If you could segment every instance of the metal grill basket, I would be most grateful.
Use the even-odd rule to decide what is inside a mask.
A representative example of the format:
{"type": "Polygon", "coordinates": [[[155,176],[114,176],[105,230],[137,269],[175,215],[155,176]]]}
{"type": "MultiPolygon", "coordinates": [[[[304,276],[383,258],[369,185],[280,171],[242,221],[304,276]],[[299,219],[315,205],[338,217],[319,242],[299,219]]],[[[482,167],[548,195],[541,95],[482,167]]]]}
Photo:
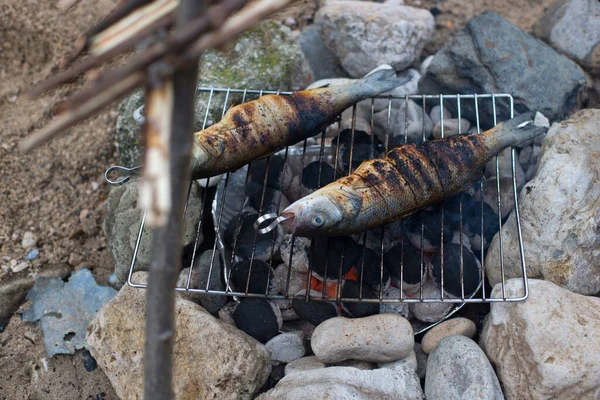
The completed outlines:
{"type": "MultiPolygon", "coordinates": [[[[432,279],[431,254],[424,250],[426,220],[420,219],[420,245],[416,250],[419,254],[419,282],[411,285],[413,295],[407,295],[403,277],[409,272],[404,264],[404,246],[411,246],[402,232],[404,225],[400,223],[401,238],[393,243],[402,245],[402,254],[398,259],[400,278],[398,282],[400,296],[392,298],[383,294],[387,284],[384,279],[385,251],[391,245],[386,242],[385,227],[353,236],[362,246],[362,254],[355,268],[360,289],[356,296],[342,296],[343,275],[342,264],[325,266],[325,271],[338,269],[337,278],[331,279],[316,292],[310,288],[315,279],[307,278],[306,289],[300,294],[288,292],[295,247],[301,238],[287,237],[289,258],[284,260],[277,250],[281,245],[283,234],[279,228],[263,235],[271,239],[271,255],[267,261],[272,269],[283,264],[287,270],[286,293],[280,293],[269,290],[271,275],[267,275],[266,290],[262,292],[251,292],[252,267],[257,263],[256,252],[258,233],[254,232],[252,251],[248,259],[250,263],[246,284],[235,288],[231,281],[232,265],[241,258],[236,248],[240,232],[240,224],[238,219],[233,245],[224,239],[227,224],[237,217],[247,205],[245,196],[250,176],[257,162],[261,163],[261,170],[265,169],[258,215],[263,215],[267,180],[272,157],[254,162],[235,172],[211,179],[220,179],[214,198],[208,198],[214,190],[203,190],[204,206],[210,204],[215,233],[215,240],[207,246],[212,249],[210,268],[201,288],[192,278],[200,248],[200,239],[205,219],[202,212],[196,231],[197,235],[189,264],[190,270],[184,285],[178,286],[175,290],[219,296],[247,297],[290,300],[295,298],[307,301],[324,301],[341,303],[448,303],[453,306],[443,319],[431,324],[422,324],[420,332],[438,323],[456,312],[466,303],[505,302],[525,300],[528,292],[524,254],[521,232],[515,170],[515,149],[512,149],[512,193],[515,211],[507,217],[516,219],[524,291],[520,297],[507,297],[505,290],[504,260],[502,234],[499,238],[500,264],[493,266],[485,266],[484,228],[493,223],[501,228],[506,221],[501,218],[501,182],[497,156],[496,161],[496,220],[485,219],[483,211],[483,200],[478,199],[474,206],[481,209],[479,221],[479,249],[473,250],[480,262],[478,285],[473,292],[466,291],[463,247],[469,239],[464,233],[463,213],[467,213],[461,197],[459,204],[459,230],[460,259],[454,271],[460,278],[460,293],[450,294],[444,287],[450,273],[444,262],[444,252],[448,245],[444,239],[445,203],[441,205],[440,238],[439,250],[441,263],[437,273],[438,287],[434,295],[425,295],[423,288],[428,279],[432,279]],[[376,292],[368,295],[362,290],[365,277],[365,251],[367,247],[375,251],[379,258],[378,272],[380,279],[376,292]],[[491,297],[486,280],[486,267],[499,268],[502,279],[501,296],[491,297]],[[217,257],[224,263],[225,290],[217,290],[210,277],[217,257]]],[[[360,102],[363,111],[370,108],[370,126],[373,131],[376,108],[387,111],[387,123],[389,128],[391,115],[404,102],[405,122],[403,141],[407,142],[409,100],[417,103],[423,110],[422,139],[427,140],[425,132],[425,116],[433,106],[440,105],[441,137],[445,137],[443,107],[453,110],[456,118],[467,117],[479,134],[484,130],[479,122],[482,109],[493,116],[493,124],[513,116],[513,98],[508,94],[476,94],[470,95],[415,95],[377,97],[360,102]]],[[[340,135],[334,138],[324,131],[314,137],[276,153],[283,158],[284,170],[288,169],[301,180],[303,168],[312,162],[319,161],[319,173],[324,162],[337,167],[342,164],[340,150],[340,135]]],[[[289,94],[290,92],[199,87],[197,93],[200,104],[206,104],[202,129],[218,121],[233,101],[238,104],[255,99],[265,94],[289,94]]],[[[356,104],[342,115],[352,115],[345,123],[351,135],[350,148],[345,150],[349,158],[346,173],[352,171],[356,131],[357,108],[356,104]]],[[[131,287],[146,288],[145,284],[133,281],[132,275],[136,268],[136,260],[142,235],[146,234],[144,211],[141,222],[127,282],[131,287]]],[[[314,239],[309,246],[308,278],[312,276],[314,260],[314,239]]],[[[483,192],[486,179],[480,179],[472,188],[483,192]]],[[[382,150],[387,152],[390,138],[386,136],[382,150]]],[[[339,133],[342,129],[342,119],[333,125],[339,133]]],[[[335,167],[336,179],[344,175],[335,167]]],[[[458,122],[458,134],[466,134],[458,122]]],[[[371,144],[374,145],[375,135],[371,133],[371,144]]],[[[369,158],[376,157],[371,147],[369,158]]],[[[282,194],[276,204],[281,206],[282,194]]]]}

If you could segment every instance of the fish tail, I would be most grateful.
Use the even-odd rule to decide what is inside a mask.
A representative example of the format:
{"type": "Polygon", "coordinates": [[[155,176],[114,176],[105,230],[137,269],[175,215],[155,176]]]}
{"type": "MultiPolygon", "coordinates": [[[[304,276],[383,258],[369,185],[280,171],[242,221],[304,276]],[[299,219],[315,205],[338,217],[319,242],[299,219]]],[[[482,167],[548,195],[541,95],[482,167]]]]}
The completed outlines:
{"type": "Polygon", "coordinates": [[[368,97],[375,96],[379,94],[390,90],[407,83],[411,78],[407,76],[397,77],[394,69],[388,65],[383,65],[370,72],[364,77],[357,82],[357,87],[363,96],[368,97]]]}
{"type": "Polygon", "coordinates": [[[549,125],[548,121],[541,113],[531,111],[519,115],[509,120],[504,122],[499,132],[495,132],[493,135],[497,140],[500,147],[504,148],[518,145],[547,132],[549,125]]]}

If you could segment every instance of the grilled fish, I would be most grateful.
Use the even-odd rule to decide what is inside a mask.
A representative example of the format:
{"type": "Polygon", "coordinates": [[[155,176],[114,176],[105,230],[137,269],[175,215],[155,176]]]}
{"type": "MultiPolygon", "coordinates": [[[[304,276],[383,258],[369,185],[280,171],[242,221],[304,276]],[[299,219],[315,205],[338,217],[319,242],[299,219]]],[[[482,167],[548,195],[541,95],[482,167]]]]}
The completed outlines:
{"type": "Polygon", "coordinates": [[[365,77],[346,84],[300,91],[289,95],[265,95],[256,100],[229,109],[220,122],[206,129],[195,133],[192,157],[192,179],[205,178],[236,170],[253,161],[266,156],[317,134],[333,122],[345,109],[362,100],[390,90],[405,83],[409,78],[398,78],[392,68],[384,67],[373,71],[365,77]]]}
{"type": "Polygon", "coordinates": [[[327,185],[290,205],[282,213],[282,224],[297,236],[335,236],[352,234],[396,221],[460,193],[481,176],[486,163],[505,148],[516,145],[546,132],[548,126],[537,126],[533,119],[533,113],[526,113],[498,125],[482,134],[469,136],[462,135],[428,141],[420,145],[408,144],[397,147],[388,152],[385,158],[365,161],[351,174],[327,185]]]}

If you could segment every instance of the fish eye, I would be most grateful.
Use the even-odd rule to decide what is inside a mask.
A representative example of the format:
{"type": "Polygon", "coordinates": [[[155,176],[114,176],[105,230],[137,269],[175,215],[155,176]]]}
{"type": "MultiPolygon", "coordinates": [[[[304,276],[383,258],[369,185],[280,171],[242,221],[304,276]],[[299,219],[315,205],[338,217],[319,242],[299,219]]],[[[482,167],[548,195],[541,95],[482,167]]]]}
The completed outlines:
{"type": "Polygon", "coordinates": [[[311,220],[312,225],[316,227],[320,227],[321,226],[325,223],[326,219],[324,215],[319,213],[319,214],[314,215],[311,220]]]}

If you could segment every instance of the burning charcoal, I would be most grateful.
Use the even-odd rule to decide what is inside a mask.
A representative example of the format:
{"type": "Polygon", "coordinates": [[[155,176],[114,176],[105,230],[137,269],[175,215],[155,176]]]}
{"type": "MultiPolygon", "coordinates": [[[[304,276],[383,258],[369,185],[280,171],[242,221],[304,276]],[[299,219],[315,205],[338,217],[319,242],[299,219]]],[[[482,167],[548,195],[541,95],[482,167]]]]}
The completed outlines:
{"type": "Polygon", "coordinates": [[[281,257],[284,263],[296,271],[302,273],[307,273],[309,269],[309,251],[311,243],[310,238],[298,237],[293,238],[292,234],[286,234],[283,239],[280,247],[281,257]],[[291,262],[290,261],[290,252],[293,251],[291,262]],[[293,250],[292,247],[292,242],[293,244],[293,250]]]}
{"type": "MultiPolygon", "coordinates": [[[[342,302],[342,306],[345,311],[352,316],[356,318],[379,314],[379,302],[342,302]]],[[[359,282],[349,280],[343,281],[341,297],[344,298],[349,298],[358,299],[360,295],[361,286],[359,282]]],[[[362,285],[362,299],[374,299],[378,298],[376,293],[366,285],[362,285]]]]}
{"type": "Polygon", "coordinates": [[[280,264],[274,271],[273,276],[272,285],[276,292],[283,295],[290,296],[306,288],[308,275],[307,273],[300,273],[284,264],[280,264]],[[288,274],[289,276],[289,289],[288,286],[288,274]]]}
{"type": "MultiPolygon", "coordinates": [[[[297,315],[302,319],[316,326],[326,320],[340,315],[338,308],[335,304],[327,301],[312,301],[306,302],[304,298],[306,291],[304,290],[296,294],[297,297],[292,301],[292,306],[297,315]]],[[[317,291],[311,290],[310,297],[321,298],[321,293],[317,291]]]]}
{"type": "MultiPolygon", "coordinates": [[[[339,154],[342,164],[343,174],[346,175],[349,173],[350,161],[350,154],[352,151],[352,171],[354,171],[363,161],[378,157],[379,153],[377,150],[379,144],[377,140],[366,132],[355,130],[354,135],[354,144],[352,144],[352,135],[351,130],[343,130],[339,136],[339,154]]],[[[337,143],[337,137],[332,140],[334,147],[337,143]]]]}
{"type": "MultiPolygon", "coordinates": [[[[410,303],[410,309],[416,319],[429,323],[436,322],[440,320],[450,311],[453,306],[453,303],[431,302],[420,302],[418,303],[410,303]]],[[[423,291],[422,295],[423,299],[441,299],[440,290],[434,280],[427,280],[423,286],[423,291]]],[[[417,292],[412,298],[420,298],[420,292],[417,292]]],[[[451,298],[454,296],[444,294],[444,298],[451,298]]]]}
{"type": "Polygon", "coordinates": [[[292,178],[292,172],[290,166],[285,162],[284,158],[278,155],[274,155],[269,158],[264,158],[256,161],[251,164],[251,180],[262,187],[264,184],[264,179],[266,174],[267,162],[269,163],[268,167],[269,169],[266,184],[267,187],[285,191],[291,182],[292,178]],[[283,186],[282,183],[282,178],[283,180],[283,186]]]}
{"type": "Polygon", "coordinates": [[[492,208],[486,203],[477,202],[474,206],[472,216],[466,223],[470,238],[471,238],[471,248],[475,251],[481,251],[481,238],[483,237],[483,246],[485,250],[490,244],[494,236],[499,230],[498,216],[492,208]],[[482,233],[481,218],[482,214],[483,215],[483,236],[482,233]]]}
{"type": "MultiPolygon", "coordinates": [[[[410,313],[408,303],[404,302],[398,302],[394,303],[381,303],[379,313],[383,314],[388,313],[396,314],[401,316],[405,318],[409,318],[410,313]]],[[[383,297],[384,299],[393,300],[401,300],[401,294],[403,299],[407,298],[407,295],[402,295],[401,290],[395,287],[390,287],[384,292],[383,297]]]]}
{"type": "Polygon", "coordinates": [[[272,280],[273,273],[269,264],[263,261],[254,260],[252,264],[246,260],[234,262],[231,272],[231,282],[234,289],[241,292],[245,292],[248,283],[248,293],[263,294],[267,292],[267,287],[272,280]],[[250,274],[250,279],[247,278],[250,274]]]}
{"type": "MultiPolygon", "coordinates": [[[[398,243],[387,252],[384,257],[384,262],[391,274],[392,281],[396,286],[401,287],[408,294],[412,294],[419,290],[421,279],[421,255],[419,251],[414,248],[411,244],[406,241],[398,243]],[[401,275],[401,267],[402,269],[402,278],[401,275]]],[[[426,276],[427,265],[423,264],[423,276],[426,276]]]]}
{"type": "Polygon", "coordinates": [[[305,167],[302,173],[302,188],[301,190],[302,196],[306,196],[319,188],[324,186],[334,181],[335,170],[332,166],[326,163],[322,163],[315,161],[305,167]]]}
{"type": "Polygon", "coordinates": [[[382,268],[381,263],[381,257],[368,248],[364,248],[364,257],[362,254],[357,261],[356,267],[358,280],[360,281],[361,275],[361,269],[362,271],[362,283],[373,289],[374,291],[379,292],[382,281],[383,281],[383,289],[386,290],[390,283],[390,275],[389,270],[384,262],[383,267],[383,279],[381,276],[381,272],[382,268]],[[362,263],[364,258],[364,264],[362,263]]]}
{"type": "Polygon", "coordinates": [[[283,322],[288,321],[298,320],[299,317],[294,310],[292,306],[292,300],[284,299],[274,299],[270,301],[278,306],[280,310],[282,317],[283,322]]]}
{"type": "Polygon", "coordinates": [[[279,308],[267,300],[259,299],[245,298],[239,303],[233,315],[234,320],[237,327],[260,342],[265,343],[270,339],[277,335],[282,325],[282,320],[279,308]]]}
{"type": "Polygon", "coordinates": [[[311,260],[313,265],[312,272],[319,277],[325,276],[329,279],[338,279],[341,265],[342,276],[349,272],[352,267],[357,264],[357,261],[362,254],[362,250],[350,237],[317,238],[314,241],[314,256],[310,254],[313,250],[309,249],[309,254],[311,260]]]}
{"type": "MultiPolygon", "coordinates": [[[[460,275],[461,262],[460,245],[451,243],[444,244],[444,261],[443,270],[444,274],[443,285],[445,291],[457,297],[461,297],[461,273],[460,275]]],[[[467,246],[462,246],[463,264],[463,269],[464,291],[465,296],[469,296],[476,291],[481,279],[481,265],[479,261],[467,246]]],[[[437,284],[441,287],[441,252],[436,253],[431,262],[431,266],[432,274],[437,284]]]]}
{"type": "Polygon", "coordinates": [[[383,241],[383,252],[387,251],[394,244],[393,242],[394,238],[391,234],[389,224],[382,227],[369,230],[365,233],[356,234],[352,236],[356,243],[361,246],[365,245],[369,249],[373,251],[377,254],[381,254],[382,250],[382,239],[383,241]],[[366,244],[364,243],[366,238],[366,244]]]}
{"type": "MultiPolygon", "coordinates": [[[[462,204],[462,220],[463,224],[470,218],[476,203],[473,197],[467,193],[462,193],[452,197],[444,203],[444,224],[449,224],[450,228],[457,229],[460,227],[461,217],[461,202],[462,204]]],[[[448,241],[447,237],[445,235],[445,241],[448,241]]]]}
{"type": "MultiPolygon", "coordinates": [[[[405,219],[406,234],[412,245],[417,248],[421,248],[421,222],[423,222],[423,250],[427,252],[434,252],[439,248],[442,239],[441,235],[442,209],[440,205],[424,210],[405,219]]],[[[453,230],[457,227],[444,219],[444,238],[451,238],[453,230]]]]}
{"type": "Polygon", "coordinates": [[[261,214],[272,213],[278,213],[289,205],[289,201],[281,191],[268,187],[264,188],[260,185],[254,182],[249,182],[246,192],[246,196],[248,197],[248,205],[255,210],[261,210],[261,214]]]}
{"type": "Polygon", "coordinates": [[[249,212],[243,212],[240,216],[236,216],[230,220],[225,233],[225,242],[232,250],[235,245],[235,255],[243,259],[250,260],[254,248],[254,260],[266,261],[270,259],[272,253],[277,253],[279,246],[280,228],[278,228],[275,238],[275,243],[273,243],[273,233],[271,232],[262,235],[257,232],[253,225],[258,218],[258,214],[249,212]],[[237,241],[235,241],[238,224],[241,225],[237,241]],[[253,245],[256,237],[256,246],[253,245]]]}

